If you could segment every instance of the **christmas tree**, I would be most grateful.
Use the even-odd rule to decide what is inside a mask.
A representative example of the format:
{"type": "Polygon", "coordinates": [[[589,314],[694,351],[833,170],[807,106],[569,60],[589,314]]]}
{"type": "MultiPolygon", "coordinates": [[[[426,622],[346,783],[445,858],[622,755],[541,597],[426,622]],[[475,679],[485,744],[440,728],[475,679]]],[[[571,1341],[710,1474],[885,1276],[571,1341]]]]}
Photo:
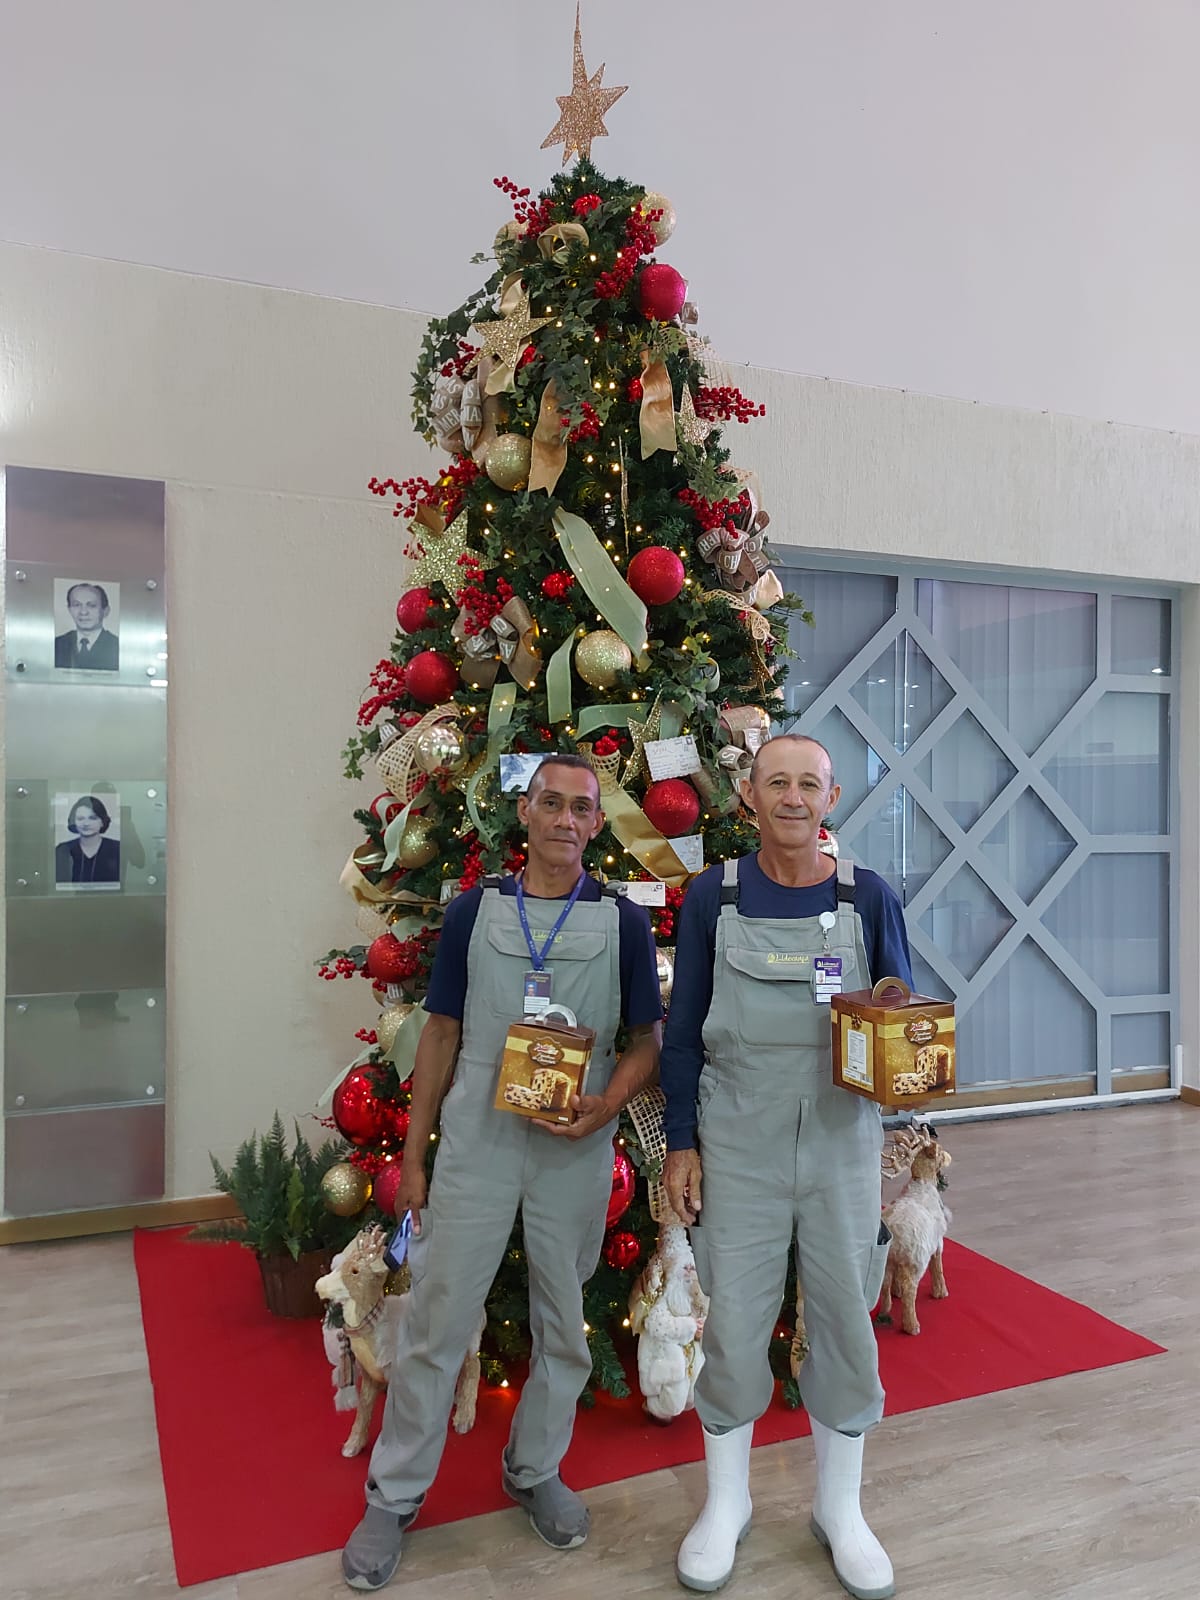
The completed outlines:
{"type": "MultiPolygon", "coordinates": [[[[505,177],[494,180],[514,211],[495,236],[488,279],[463,306],[429,325],[412,385],[414,426],[443,457],[431,476],[370,482],[407,530],[408,575],[389,652],[376,665],[344,758],[348,777],[375,765],[384,791],[354,814],[364,833],[343,874],[369,942],[324,957],[323,977],[366,975],[384,1008],[332,1099],[333,1122],[354,1147],[350,1162],[374,1180],[374,1204],[389,1216],[402,1161],[437,1154],[404,1150],[412,1060],[442,912],[449,899],[490,873],[520,870],[523,846],[515,795],[542,753],[581,752],[597,771],[607,823],[583,861],[600,878],[624,880],[651,910],[665,1000],[669,999],[673,926],[686,882],[704,865],[755,849],[758,833],[738,802],[737,785],[777,705],[790,612],[800,608],[769,569],[758,480],[733,464],[719,425],[764,415],[715,369],[680,272],[659,257],[676,220],[668,199],[631,182],[603,177],[589,158],[611,96],[583,71],[577,32],[575,85],[551,139],[580,158],[536,196],[505,177]]],[[[633,1281],[656,1239],[646,1185],[658,1177],[656,1161],[627,1112],[614,1145],[614,1186],[601,1265],[584,1293],[596,1383],[617,1395],[627,1391],[617,1346],[633,1281]]],[[[519,1222],[489,1300],[484,1375],[498,1383],[525,1348],[527,1289],[519,1222]]]]}

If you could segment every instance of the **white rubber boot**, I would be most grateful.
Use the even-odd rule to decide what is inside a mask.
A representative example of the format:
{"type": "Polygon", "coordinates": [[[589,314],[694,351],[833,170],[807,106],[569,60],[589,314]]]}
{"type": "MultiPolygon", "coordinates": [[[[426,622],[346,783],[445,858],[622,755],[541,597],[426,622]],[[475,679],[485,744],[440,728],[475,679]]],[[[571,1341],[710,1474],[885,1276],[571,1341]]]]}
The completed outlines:
{"type": "Polygon", "coordinates": [[[750,1529],[752,1508],[748,1483],[753,1422],[718,1435],[703,1429],[707,1478],[707,1496],[703,1510],[679,1548],[676,1565],[677,1579],[687,1588],[703,1592],[718,1591],[731,1577],[738,1545],[750,1529]]]}
{"type": "Polygon", "coordinates": [[[857,1600],[886,1600],[895,1593],[893,1567],[885,1551],[868,1526],[861,1512],[860,1495],[864,1440],[833,1431],[814,1419],[810,1419],[817,1461],[817,1487],[810,1526],[815,1537],[830,1551],[836,1576],[844,1589],[857,1600]]]}

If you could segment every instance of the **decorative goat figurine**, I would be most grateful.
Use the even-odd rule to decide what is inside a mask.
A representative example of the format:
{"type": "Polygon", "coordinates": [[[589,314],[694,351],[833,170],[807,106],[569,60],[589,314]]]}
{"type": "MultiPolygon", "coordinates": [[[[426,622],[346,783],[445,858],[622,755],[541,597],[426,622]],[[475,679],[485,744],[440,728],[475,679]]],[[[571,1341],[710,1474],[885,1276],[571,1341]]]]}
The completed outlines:
{"type": "MultiPolygon", "coordinates": [[[[389,1269],[383,1258],[388,1236],[381,1227],[363,1229],[333,1262],[331,1272],[317,1281],[316,1292],[322,1300],[342,1307],[343,1324],[340,1330],[326,1322],[324,1329],[326,1351],[332,1365],[336,1410],[356,1410],[355,1421],[341,1453],[349,1458],[360,1453],[366,1445],[376,1400],[386,1387],[396,1345],[398,1321],[404,1313],[405,1295],[384,1293],[389,1269]]],[[[456,1432],[465,1433],[474,1425],[480,1371],[479,1346],[483,1331],[482,1320],[468,1348],[456,1390],[453,1423],[456,1432]]]]}
{"type": "Polygon", "coordinates": [[[902,1302],[901,1328],[904,1333],[914,1335],[921,1333],[915,1305],[918,1286],[928,1268],[931,1273],[931,1295],[936,1299],[948,1297],[941,1250],[952,1215],[942,1200],[939,1179],[952,1160],[929,1124],[918,1123],[896,1131],[882,1163],[883,1176],[894,1179],[907,1169],[911,1177],[903,1192],[883,1210],[883,1219],[892,1235],[880,1300],[880,1320],[890,1320],[893,1294],[902,1302]]]}

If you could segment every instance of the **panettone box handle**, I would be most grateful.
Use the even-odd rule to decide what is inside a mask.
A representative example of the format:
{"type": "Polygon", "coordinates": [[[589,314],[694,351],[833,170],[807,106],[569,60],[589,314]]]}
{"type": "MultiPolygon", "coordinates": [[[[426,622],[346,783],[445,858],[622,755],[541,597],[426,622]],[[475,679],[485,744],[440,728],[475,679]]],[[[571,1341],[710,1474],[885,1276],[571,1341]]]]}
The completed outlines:
{"type": "Polygon", "coordinates": [[[912,992],[907,984],[897,976],[887,976],[880,979],[873,987],[871,993],[872,1003],[878,1004],[883,1002],[883,996],[890,990],[899,990],[901,995],[900,1004],[906,1003],[911,997],[912,992]]]}

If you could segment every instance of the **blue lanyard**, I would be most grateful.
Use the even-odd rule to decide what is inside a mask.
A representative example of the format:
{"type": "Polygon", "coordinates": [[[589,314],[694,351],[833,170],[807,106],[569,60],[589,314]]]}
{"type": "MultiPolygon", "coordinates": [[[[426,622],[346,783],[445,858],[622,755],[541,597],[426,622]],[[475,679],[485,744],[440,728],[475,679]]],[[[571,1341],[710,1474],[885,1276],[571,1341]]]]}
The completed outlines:
{"type": "Polygon", "coordinates": [[[527,917],[521,876],[516,879],[516,896],[519,915],[534,971],[541,972],[544,968],[547,955],[565,923],[570,912],[580,895],[587,874],[581,874],[540,952],[536,949],[527,917]]]}

